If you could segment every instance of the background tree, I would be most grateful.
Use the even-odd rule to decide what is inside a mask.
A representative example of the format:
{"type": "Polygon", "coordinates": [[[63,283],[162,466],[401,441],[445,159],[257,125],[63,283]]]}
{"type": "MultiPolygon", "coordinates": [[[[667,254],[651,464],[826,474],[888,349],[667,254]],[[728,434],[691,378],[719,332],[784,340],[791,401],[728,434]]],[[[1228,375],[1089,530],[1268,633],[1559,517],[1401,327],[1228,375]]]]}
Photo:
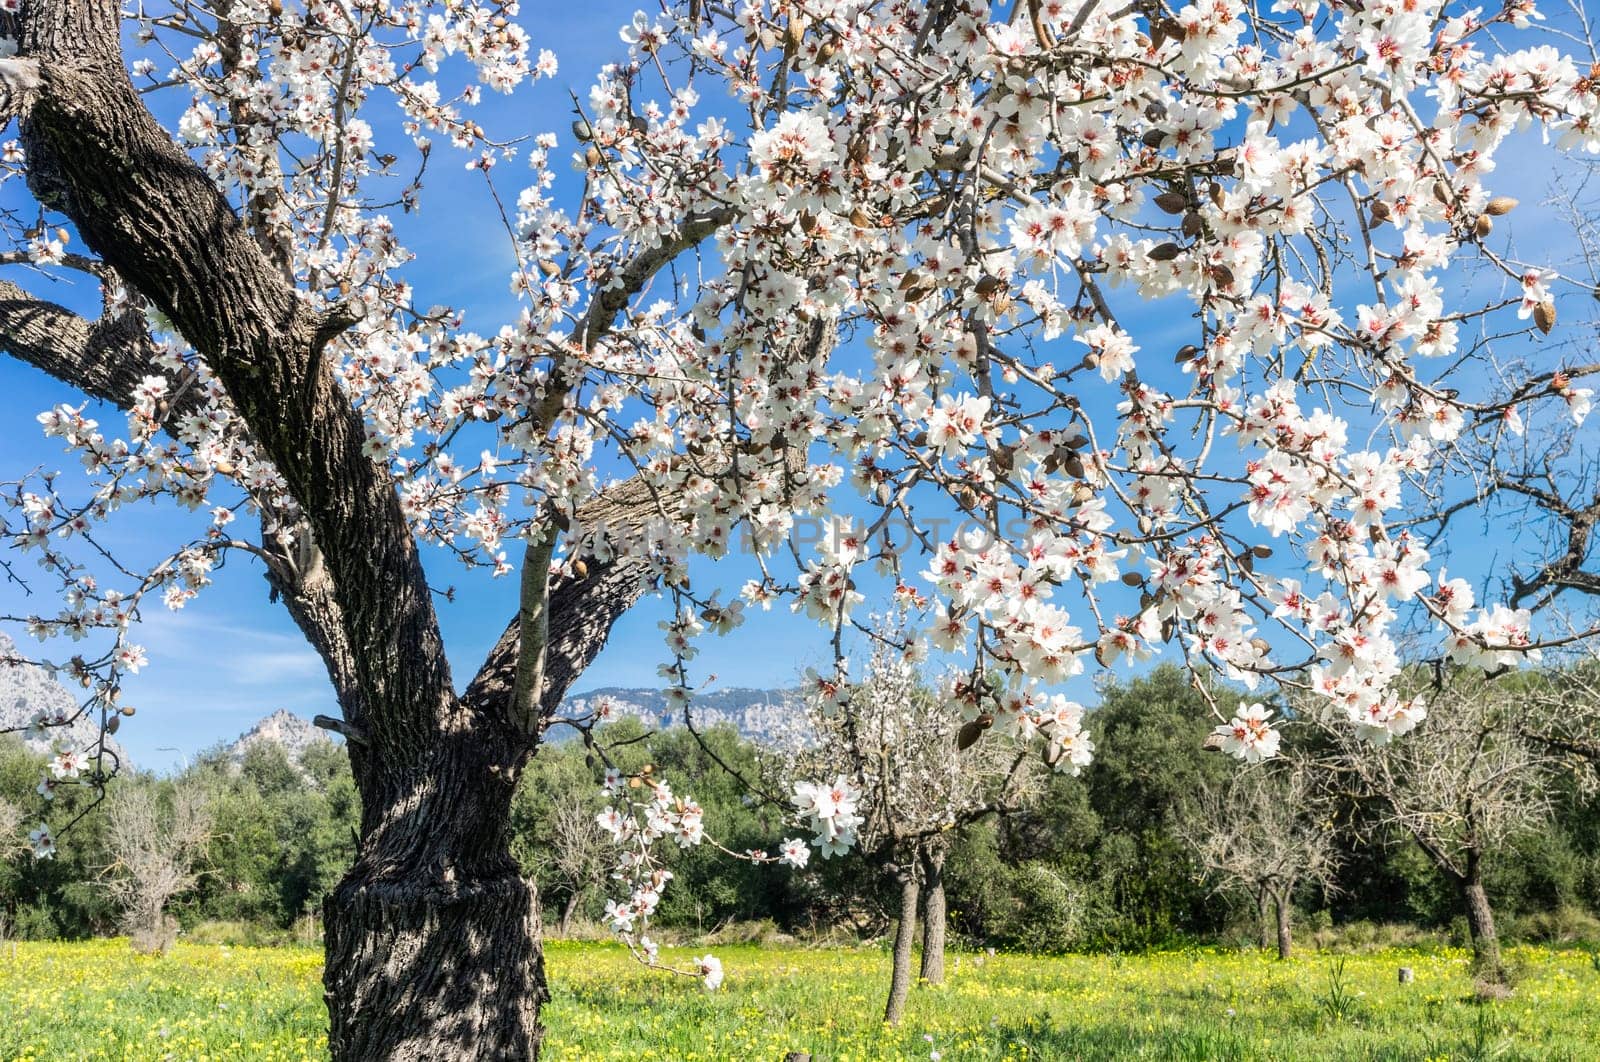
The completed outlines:
{"type": "Polygon", "coordinates": [[[1425,722],[1427,741],[1362,745],[1340,731],[1337,767],[1374,814],[1373,824],[1413,840],[1455,892],[1470,933],[1476,975],[1486,984],[1503,987],[1507,982],[1494,914],[1485,884],[1488,867],[1510,840],[1545,823],[1551,810],[1549,795],[1551,758],[1518,732],[1519,686],[1459,672],[1429,700],[1425,722]]]}
{"type": "Polygon", "coordinates": [[[1181,840],[1177,827],[1186,801],[1205,789],[1223,786],[1237,765],[1231,760],[1205,752],[1202,746],[1211,728],[1206,719],[1208,704],[1237,701],[1237,695],[1219,683],[1172,665],[1163,665],[1129,681],[1103,683],[1099,705],[1088,716],[1097,757],[1083,773],[1088,800],[1098,819],[1092,858],[1093,893],[1099,898],[1098,944],[1140,948],[1170,941],[1184,926],[1213,925],[1224,914],[1196,878],[1192,852],[1181,840]]]}
{"type": "Polygon", "coordinates": [[[561,909],[558,933],[567,936],[574,915],[588,890],[603,883],[611,867],[611,845],[596,824],[594,802],[580,793],[570,793],[559,799],[549,823],[548,841],[550,880],[568,892],[561,909]]]}
{"type": "Polygon", "coordinates": [[[1191,846],[1202,869],[1225,890],[1237,892],[1253,901],[1263,950],[1276,944],[1279,960],[1288,960],[1292,952],[1291,916],[1296,892],[1303,885],[1330,887],[1335,879],[1340,851],[1334,837],[1331,806],[1309,775],[1312,769],[1303,759],[1269,761],[1237,772],[1223,787],[1207,790],[1187,805],[1180,833],[1191,846]],[[1270,918],[1269,909],[1276,909],[1275,921],[1270,918]]]}
{"type": "Polygon", "coordinates": [[[9,935],[16,912],[16,887],[19,874],[13,866],[13,862],[29,851],[21,827],[23,820],[23,810],[0,795],[0,941],[9,935]]]}
{"type": "Polygon", "coordinates": [[[135,949],[145,953],[164,952],[176,937],[177,925],[167,910],[173,898],[191,888],[199,877],[201,859],[210,840],[213,822],[209,794],[192,783],[177,783],[160,792],[150,786],[131,786],[120,789],[108,806],[108,846],[114,862],[105,868],[104,887],[120,908],[135,949]]]}
{"type": "MultiPolygon", "coordinates": [[[[1037,785],[1037,772],[1019,733],[990,733],[996,720],[985,713],[967,719],[955,700],[934,691],[922,679],[914,653],[908,653],[903,616],[877,626],[866,677],[858,684],[810,705],[815,740],[796,753],[788,768],[792,777],[838,779],[824,786],[846,792],[855,810],[840,814],[834,835],[818,834],[824,857],[853,844],[898,890],[891,981],[884,1019],[894,1024],[902,1017],[912,980],[911,966],[920,899],[924,922],[922,973],[930,982],[942,981],[947,914],[943,870],[953,835],[976,820],[1020,809],[1037,785]]],[[[1050,758],[1074,765],[1086,763],[1092,748],[1080,727],[1081,708],[1062,699],[1049,725],[1050,758]]],[[[799,782],[795,801],[803,814],[815,813],[819,799],[840,799],[816,793],[818,787],[799,782]]]]}

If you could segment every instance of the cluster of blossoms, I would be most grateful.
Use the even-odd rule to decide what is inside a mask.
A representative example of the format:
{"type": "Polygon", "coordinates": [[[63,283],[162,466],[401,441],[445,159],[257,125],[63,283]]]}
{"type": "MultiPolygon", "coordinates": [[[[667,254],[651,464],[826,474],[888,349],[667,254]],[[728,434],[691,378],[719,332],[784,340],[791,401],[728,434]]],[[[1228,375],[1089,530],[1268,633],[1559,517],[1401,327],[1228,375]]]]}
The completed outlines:
{"type": "MultiPolygon", "coordinates": [[[[666,782],[645,775],[625,777],[615,769],[607,769],[604,791],[612,801],[596,818],[597,825],[616,843],[618,856],[612,875],[627,893],[626,898],[607,899],[604,913],[611,927],[640,959],[650,966],[661,966],[658,946],[645,931],[673,874],[660,863],[651,846],[669,836],[681,847],[695,847],[705,840],[701,808],[692,799],[675,796],[666,782]],[[646,795],[636,799],[627,797],[632,790],[646,795]]],[[[720,984],[721,964],[710,956],[694,961],[704,970],[707,963],[714,964],[720,984]]],[[[708,975],[704,982],[708,990],[716,987],[708,975]]]]}
{"type": "MultiPolygon", "coordinates": [[[[673,877],[653,845],[670,840],[682,849],[709,843],[730,858],[804,869],[811,851],[801,838],[787,839],[772,854],[758,850],[735,852],[706,836],[702,809],[691,797],[675,795],[669,785],[648,766],[638,774],[626,775],[612,766],[605,770],[602,792],[610,802],[594,819],[599,828],[616,845],[617,855],[612,874],[627,896],[606,900],[605,914],[609,924],[641,961],[653,967],[672,970],[660,960],[659,945],[648,936],[648,925],[673,877]]],[[[855,808],[860,792],[842,776],[831,785],[796,784],[795,806],[800,819],[815,825],[824,856],[843,853],[855,843],[854,830],[862,821],[855,808]]],[[[707,990],[719,988],[723,978],[722,964],[715,956],[695,957],[693,971],[674,970],[700,977],[707,990]]]]}
{"type": "MultiPolygon", "coordinates": [[[[792,801],[795,811],[815,833],[813,843],[825,858],[845,853],[855,845],[857,830],[864,821],[858,810],[861,792],[842,774],[831,783],[798,782],[794,786],[792,801]]],[[[782,852],[785,861],[798,868],[804,867],[810,852],[804,845],[791,840],[785,842],[782,852]]]]}
{"type": "Polygon", "coordinates": [[[1238,709],[1230,721],[1214,728],[1214,735],[1219,739],[1222,750],[1252,764],[1277,755],[1281,736],[1271,725],[1272,712],[1259,703],[1248,704],[1240,702],[1238,709]]]}
{"type": "MultiPolygon", "coordinates": [[[[1537,340],[1555,326],[1557,277],[1498,251],[1494,221],[1514,207],[1492,187],[1496,153],[1515,130],[1536,126],[1564,148],[1600,151],[1600,81],[1551,46],[1512,48],[1538,16],[1523,0],[1495,12],[1384,0],[1116,5],[1081,0],[1019,5],[811,0],[672,5],[635,19],[580,105],[572,139],[545,132],[517,146],[493,140],[471,116],[482,94],[555,73],[554,57],[534,54],[514,3],[235,0],[208,13],[216,32],[153,16],[140,23],[137,78],[185,100],[177,131],[316,309],[356,318],[325,350],[417,535],[468,564],[510,574],[507,544],[559,525],[558,574],[630,556],[672,597],[663,678],[687,707],[696,639],[738,629],[746,609],[782,601],[818,623],[836,659],[816,683],[836,709],[848,703],[843,641],[877,581],[929,606],[915,645],[962,660],[946,699],[972,727],[1033,739],[1056,767],[1077,771],[1093,756],[1078,707],[1049,688],[1087,669],[1167,651],[1253,688],[1264,675],[1304,685],[1373,741],[1407,732],[1424,708],[1397,698],[1398,623],[1424,616],[1451,661],[1494,668],[1527,659],[1539,642],[1532,615],[1451,582],[1398,512],[1462,493],[1461,458],[1475,438],[1553,413],[1581,425],[1592,393],[1537,340]],[[419,305],[389,210],[416,210],[436,142],[452,144],[487,186],[513,156],[528,163],[527,187],[504,210],[518,313],[497,327],[469,331],[460,308],[419,305]],[[762,569],[731,601],[690,587],[690,558],[722,556],[743,539],[762,569]],[[1516,311],[1531,347],[1515,377],[1482,371],[1484,353],[1463,339],[1516,311]],[[584,517],[619,468],[645,485],[646,510],[612,521],[584,517]],[[851,512],[848,532],[801,544],[796,520],[851,512]],[[1447,282],[1448,269],[1480,261],[1514,294],[1447,282]],[[450,56],[472,64],[476,85],[435,76],[450,56]],[[1175,308],[1158,326],[1140,319],[1154,303],[1175,308]]],[[[150,590],[177,608],[206,585],[238,514],[260,515],[275,549],[294,549],[299,518],[275,470],[256,456],[220,388],[179,338],[153,318],[164,373],[136,384],[124,438],[106,438],[79,408],[47,413],[44,427],[82,457],[90,496],[74,502],[49,479],[15,491],[5,533],[59,581],[64,610],[32,619],[39,635],[111,630],[115,647],[82,665],[97,704],[109,712],[132,657],[122,635],[150,590]],[[161,496],[210,516],[192,540],[113,588],[68,550],[133,502],[161,496]]],[[[614,816],[631,896],[612,913],[623,929],[648,916],[665,882],[649,842],[701,843],[698,809],[653,781],[614,816]]],[[[1225,726],[1224,745],[1244,759],[1271,755],[1278,741],[1267,714],[1249,709],[1225,726]]],[[[819,789],[796,795],[825,852],[859,827],[819,789]]],[[[69,263],[65,241],[32,235],[34,260],[69,263]]],[[[14,145],[0,152],[0,175],[25,165],[14,145]]],[[[112,311],[137,309],[112,285],[112,311]]]]}

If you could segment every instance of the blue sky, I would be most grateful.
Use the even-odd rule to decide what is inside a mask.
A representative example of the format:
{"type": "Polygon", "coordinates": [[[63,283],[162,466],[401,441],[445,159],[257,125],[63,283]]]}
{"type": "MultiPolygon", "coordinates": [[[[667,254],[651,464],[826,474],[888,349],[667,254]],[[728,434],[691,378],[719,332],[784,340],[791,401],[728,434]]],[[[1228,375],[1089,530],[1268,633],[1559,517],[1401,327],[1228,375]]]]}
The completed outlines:
{"type": "MultiPolygon", "coordinates": [[[[123,698],[140,712],[118,736],[140,766],[165,767],[217,741],[230,740],[262,716],[280,707],[305,715],[336,711],[322,664],[280,607],[270,602],[258,562],[233,556],[210,588],[181,612],[147,607],[134,639],[149,650],[150,665],[127,681],[123,698]]],[[[468,326],[490,334],[517,311],[507,283],[514,258],[480,176],[463,167],[470,156],[439,144],[417,215],[393,215],[402,240],[418,257],[411,275],[420,305],[443,303],[468,309],[468,326]]],[[[561,62],[558,77],[523,88],[508,98],[487,94],[477,116],[497,136],[516,136],[553,129],[562,136],[561,158],[571,150],[572,93],[583,100],[598,68],[627,55],[617,33],[640,5],[612,0],[562,5],[537,0],[524,5],[521,21],[530,28],[534,48],[552,48],[561,62]]],[[[776,607],[771,613],[755,613],[733,642],[708,648],[696,677],[723,685],[791,686],[807,665],[825,658],[813,624],[776,607]],[[818,646],[810,658],[795,649],[804,644],[818,646]]],[[[455,602],[435,598],[458,684],[469,679],[515,610],[516,582],[467,571],[435,550],[424,552],[434,585],[458,588],[455,602]]],[[[83,401],[75,391],[10,358],[0,358],[0,423],[8,428],[0,443],[0,481],[34,468],[71,471],[74,459],[39,432],[34,417],[53,405],[83,401]]],[[[649,598],[617,624],[609,647],[578,686],[656,686],[656,666],[665,659],[657,623],[669,613],[662,599],[649,598]]],[[[197,526],[192,516],[145,507],[118,516],[102,535],[108,545],[137,554],[168,550],[197,526]]],[[[68,272],[53,281],[11,269],[7,275],[36,293],[92,315],[99,300],[90,284],[68,272]]],[[[0,587],[0,615],[55,609],[41,581],[33,598],[6,581],[0,587]]],[[[530,173],[520,160],[496,168],[494,175],[501,197],[513,200],[530,173]]],[[[42,646],[14,626],[8,630],[25,650],[57,657],[71,654],[65,642],[42,646]]],[[[0,204],[33,212],[22,187],[0,187],[0,204]]],[[[122,417],[109,408],[93,414],[110,433],[118,430],[122,417]]],[[[10,555],[24,580],[33,575],[31,558],[10,555]]],[[[575,179],[564,190],[570,203],[577,187],[575,179]]]]}
{"type": "MultiPolygon", "coordinates": [[[[258,564],[238,555],[218,575],[215,585],[180,613],[149,607],[134,638],[150,651],[150,665],[128,682],[124,698],[141,712],[119,736],[141,766],[162,767],[218,741],[230,739],[273,709],[286,708],[303,715],[336,711],[321,664],[279,607],[270,603],[258,564]]],[[[420,304],[444,303],[468,309],[467,326],[489,334],[516,312],[507,282],[513,256],[479,176],[464,169],[468,156],[440,144],[417,215],[394,215],[400,237],[419,259],[410,272],[420,304]]],[[[488,98],[479,120],[497,136],[555,130],[562,135],[561,158],[571,149],[569,91],[582,99],[598,66],[625,55],[615,30],[627,22],[638,3],[597,0],[581,5],[526,3],[522,17],[536,47],[550,47],[560,58],[561,74],[506,98],[488,98]]],[[[807,665],[825,660],[827,649],[814,624],[777,605],[771,613],[753,612],[745,626],[729,638],[704,641],[694,678],[724,685],[779,686],[792,684],[807,665]]],[[[434,586],[456,586],[455,602],[436,599],[458,684],[467,681],[515,608],[515,582],[469,572],[430,549],[426,556],[434,586]]],[[[32,418],[55,403],[81,401],[73,391],[10,359],[0,359],[0,421],[10,429],[0,444],[0,480],[34,467],[68,468],[73,460],[40,434],[32,418]]],[[[654,685],[664,654],[657,624],[666,614],[665,602],[651,597],[618,623],[609,647],[577,687],[654,685]]],[[[196,526],[192,516],[148,508],[119,515],[107,533],[108,544],[137,553],[171,547],[196,526]]],[[[1506,148],[1493,187],[1533,205],[1550,193],[1551,152],[1506,148]]],[[[1505,219],[1504,230],[1530,258],[1564,237],[1548,226],[1549,214],[1531,208],[1505,219]]],[[[1144,312],[1135,339],[1148,350],[1167,350],[1164,336],[1186,325],[1186,310],[1144,312]]],[[[69,278],[50,288],[34,277],[13,277],[41,294],[90,311],[96,300],[89,286],[69,278]]],[[[502,198],[513,200],[528,171],[518,162],[493,171],[502,198]]],[[[0,615],[41,607],[10,583],[0,585],[0,615]]],[[[737,562],[719,574],[718,585],[736,587],[746,574],[737,562]]],[[[1480,572],[1503,541],[1486,529],[1487,548],[1475,562],[1480,572]]],[[[17,207],[26,201],[15,185],[0,189],[0,203],[17,207]]],[[[120,417],[109,409],[97,415],[114,431],[120,417]]],[[[557,188],[570,204],[576,181],[557,188]]],[[[1088,699],[1090,676],[1073,687],[1088,699]]],[[[64,645],[50,645],[45,652],[65,656],[64,645]]],[[[20,557],[19,571],[26,576],[32,561],[20,557]]],[[[23,645],[37,644],[13,629],[23,645]]]]}

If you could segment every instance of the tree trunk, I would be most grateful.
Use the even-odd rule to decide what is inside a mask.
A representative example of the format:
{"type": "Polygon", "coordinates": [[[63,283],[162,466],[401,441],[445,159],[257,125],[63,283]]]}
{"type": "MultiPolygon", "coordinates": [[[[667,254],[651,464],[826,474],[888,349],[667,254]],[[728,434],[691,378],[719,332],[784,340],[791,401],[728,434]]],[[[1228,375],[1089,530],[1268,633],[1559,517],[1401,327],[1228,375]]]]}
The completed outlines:
{"type": "Polygon", "coordinates": [[[885,1023],[898,1024],[903,1015],[910,988],[912,955],[918,905],[919,889],[914,865],[903,871],[900,877],[901,889],[900,913],[894,943],[892,980],[884,1017],[885,1023]]]}
{"type": "Polygon", "coordinates": [[[919,975],[921,980],[931,984],[942,984],[945,977],[945,947],[947,927],[946,895],[942,877],[942,871],[946,856],[942,848],[923,852],[922,861],[924,877],[922,954],[919,975]]]}
{"type": "Polygon", "coordinates": [[[352,746],[352,763],[363,798],[362,837],[357,861],[325,903],[325,997],[330,1013],[329,1049],[335,1061],[536,1058],[541,1034],[537,1012],[547,996],[540,944],[536,890],[522,875],[508,848],[510,803],[522,757],[501,729],[475,725],[463,712],[457,733],[440,737],[423,770],[396,770],[352,746]]]}
{"type": "Polygon", "coordinates": [[[325,996],[330,1014],[329,1050],[334,1060],[536,1059],[542,1030],[537,1021],[540,1006],[547,998],[534,889],[515,872],[493,880],[463,883],[440,880],[425,884],[412,877],[392,882],[361,881],[348,876],[327,902],[325,996]]]}
{"type": "MultiPolygon", "coordinates": [[[[26,150],[28,185],[42,205],[67,214],[90,250],[174,325],[216,377],[258,452],[270,460],[304,520],[297,527],[264,531],[261,550],[273,591],[327,665],[363,810],[357,861],[324,904],[331,1052],[336,1062],[377,1060],[534,1059],[539,1046],[538,1008],[546,996],[535,891],[520,875],[507,847],[510,797],[538,735],[540,719],[512,712],[523,606],[465,692],[457,697],[422,563],[390,473],[365,455],[366,423],[340,386],[324,347],[355,320],[345,307],[314,310],[202,170],[152,117],[131,82],[121,53],[122,21],[117,0],[30,0],[18,13],[17,56],[7,73],[27,90],[3,93],[26,150]]],[[[86,392],[126,406],[154,351],[135,313],[92,327],[7,283],[0,287],[0,346],[86,392]],[[36,308],[60,328],[14,332],[10,325],[36,308]]],[[[612,624],[642,594],[646,562],[625,556],[550,587],[540,707],[546,716],[604,644],[612,624]]],[[[583,503],[581,523],[640,526],[661,511],[651,484],[636,479],[583,503]]],[[[664,246],[634,265],[633,288],[611,288],[590,315],[589,344],[675,251],[664,246]]],[[[715,226],[709,219],[684,238],[702,239],[715,226]]]]}
{"type": "Polygon", "coordinates": [[[568,935],[571,923],[583,896],[583,890],[575,888],[564,903],[558,929],[558,935],[563,938],[568,935]]]}
{"type": "Polygon", "coordinates": [[[1292,904],[1290,893],[1286,890],[1275,894],[1274,901],[1276,912],[1276,941],[1278,960],[1283,961],[1290,959],[1292,954],[1292,930],[1291,926],[1292,904]]]}
{"type": "Polygon", "coordinates": [[[1256,906],[1258,937],[1258,945],[1261,950],[1265,951],[1272,947],[1272,925],[1269,919],[1270,895],[1266,885],[1257,886],[1255,900],[1256,906]]]}
{"type": "Polygon", "coordinates": [[[1477,978],[1495,985],[1505,985],[1508,980],[1501,958],[1499,943],[1492,909],[1482,882],[1481,868],[1478,858],[1468,857],[1468,873],[1459,883],[1465,909],[1474,957],[1474,973],[1477,978]]]}

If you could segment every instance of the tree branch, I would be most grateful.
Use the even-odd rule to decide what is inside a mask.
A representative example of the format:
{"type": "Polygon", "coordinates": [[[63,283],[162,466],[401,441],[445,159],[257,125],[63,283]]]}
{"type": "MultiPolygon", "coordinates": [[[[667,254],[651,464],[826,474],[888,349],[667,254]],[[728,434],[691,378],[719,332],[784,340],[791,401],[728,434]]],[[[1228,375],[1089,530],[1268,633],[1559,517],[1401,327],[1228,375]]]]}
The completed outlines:
{"type": "Polygon", "coordinates": [[[70,216],[90,249],[167,316],[220,381],[256,443],[283,476],[322,549],[346,644],[355,649],[352,678],[361,695],[343,705],[348,720],[367,729],[375,753],[403,768],[426,762],[435,736],[456,702],[423,569],[390,477],[364,454],[365,428],[361,415],[342,394],[319,350],[329,339],[329,320],[293,291],[207,176],[172,140],[143,105],[121,63],[117,6],[106,1],[33,0],[24,13],[22,51],[38,68],[40,83],[22,126],[30,186],[43,204],[70,216]],[[391,715],[394,725],[371,725],[354,716],[364,713],[391,715]]]}

